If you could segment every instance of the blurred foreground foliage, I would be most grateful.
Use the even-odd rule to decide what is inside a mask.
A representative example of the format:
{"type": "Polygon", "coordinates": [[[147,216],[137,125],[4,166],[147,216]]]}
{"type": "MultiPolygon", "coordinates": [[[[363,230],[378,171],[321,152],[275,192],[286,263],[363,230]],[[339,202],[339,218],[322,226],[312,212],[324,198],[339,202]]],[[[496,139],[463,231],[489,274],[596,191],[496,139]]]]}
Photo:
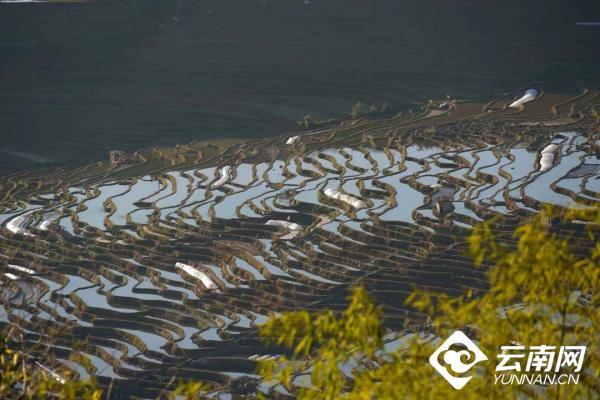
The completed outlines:
{"type": "Polygon", "coordinates": [[[293,349],[288,355],[260,363],[260,372],[269,387],[289,392],[301,399],[432,399],[443,398],[478,399],[537,398],[568,399],[595,399],[600,397],[600,352],[598,346],[600,335],[600,243],[598,236],[600,221],[600,207],[562,212],[547,207],[513,232],[514,241],[494,235],[494,221],[487,222],[475,228],[469,239],[470,252],[477,266],[487,261],[486,275],[489,286],[482,295],[468,289],[461,297],[450,297],[444,294],[415,291],[407,300],[407,304],[431,317],[431,323],[418,332],[408,333],[398,349],[389,352],[384,349],[384,331],[381,311],[362,287],[353,288],[348,307],[341,315],[330,311],[315,313],[304,311],[285,313],[271,319],[261,329],[261,336],[266,342],[293,349]],[[547,345],[552,346],[587,345],[587,350],[578,385],[495,385],[494,376],[500,346],[515,344],[528,346],[547,345]],[[475,377],[461,390],[455,390],[433,369],[428,360],[437,346],[455,330],[464,331],[489,358],[468,372],[475,377]],[[557,231],[563,222],[577,227],[575,235],[557,231]]]}
{"type": "MultiPolygon", "coordinates": [[[[52,371],[38,362],[39,356],[33,356],[24,349],[15,349],[10,344],[10,339],[13,331],[9,329],[0,343],[0,399],[15,400],[43,400],[47,399],[66,400],[99,400],[112,398],[110,388],[104,390],[92,379],[83,380],[75,379],[68,370],[62,371],[52,371]]],[[[201,398],[202,394],[206,392],[208,386],[200,382],[182,381],[172,387],[165,389],[164,393],[156,398],[161,399],[194,400],[201,398]]]]}
{"type": "Polygon", "coordinates": [[[0,346],[0,399],[29,399],[100,400],[103,392],[91,381],[68,380],[52,372],[47,372],[41,368],[34,368],[23,352],[12,349],[8,345],[8,338],[11,332],[5,332],[5,337],[0,346]]]}

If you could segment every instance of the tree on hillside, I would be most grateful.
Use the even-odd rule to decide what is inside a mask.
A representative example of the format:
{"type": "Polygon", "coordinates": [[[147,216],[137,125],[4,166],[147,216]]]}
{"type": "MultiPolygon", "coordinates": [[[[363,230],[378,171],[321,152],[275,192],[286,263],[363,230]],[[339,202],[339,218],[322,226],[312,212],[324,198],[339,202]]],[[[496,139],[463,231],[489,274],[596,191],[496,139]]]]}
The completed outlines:
{"type": "MultiPolygon", "coordinates": [[[[553,399],[598,398],[600,394],[600,352],[598,346],[600,335],[600,242],[597,235],[600,222],[600,207],[563,213],[560,217],[562,222],[579,229],[579,234],[568,235],[557,231],[557,212],[548,207],[514,231],[514,241],[501,240],[493,234],[493,220],[475,228],[469,239],[470,251],[477,266],[487,259],[494,265],[485,272],[490,286],[485,293],[477,296],[468,290],[462,297],[454,298],[441,294],[414,291],[406,303],[432,317],[432,323],[426,330],[434,334],[417,333],[407,335],[399,349],[389,352],[384,350],[384,333],[380,311],[365,290],[359,287],[352,290],[348,307],[341,315],[330,311],[315,313],[304,311],[285,313],[268,321],[260,330],[265,341],[292,349],[289,356],[261,363],[260,372],[270,385],[292,392],[300,399],[417,399],[458,398],[462,399],[549,398],[553,399]],[[587,346],[578,384],[562,385],[512,384],[508,385],[494,382],[501,346],[529,347],[539,345],[560,346],[587,346]],[[429,359],[439,345],[456,330],[466,333],[489,359],[467,371],[473,377],[462,390],[456,390],[432,368],[429,359]]],[[[453,359],[441,357],[438,361],[446,368],[453,359]]],[[[461,363],[469,364],[473,355],[465,353],[461,363]]],[[[519,368],[526,370],[526,358],[518,358],[519,368]]],[[[566,364],[558,373],[569,372],[566,364]]]]}

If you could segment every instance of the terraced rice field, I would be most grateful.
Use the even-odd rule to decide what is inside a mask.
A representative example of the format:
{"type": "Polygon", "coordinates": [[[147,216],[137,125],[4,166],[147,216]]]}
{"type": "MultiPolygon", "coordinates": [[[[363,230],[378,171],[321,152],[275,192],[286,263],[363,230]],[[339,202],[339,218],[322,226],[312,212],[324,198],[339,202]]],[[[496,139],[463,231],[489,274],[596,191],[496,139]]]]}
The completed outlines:
{"type": "MultiPolygon", "coordinates": [[[[263,346],[257,336],[257,326],[274,313],[299,309],[342,309],[348,286],[363,283],[384,308],[390,345],[408,331],[427,328],[427,317],[405,307],[404,300],[415,286],[456,294],[468,288],[485,291],[484,270],[473,268],[464,243],[474,224],[498,215],[495,230],[502,237],[545,203],[566,207],[584,207],[600,200],[599,93],[588,91],[574,97],[546,94],[518,109],[506,107],[515,99],[497,99],[485,104],[451,102],[447,110],[431,104],[418,112],[375,121],[359,120],[308,133],[290,141],[290,135],[243,142],[225,141],[197,142],[172,148],[156,148],[135,153],[133,165],[115,167],[103,162],[75,168],[20,172],[0,178],[0,300],[0,326],[16,326],[28,348],[54,356],[53,370],[68,369],[83,378],[93,374],[106,386],[113,380],[113,394],[156,396],[174,376],[211,382],[215,399],[237,393],[282,391],[259,383],[255,374],[256,360],[281,355],[285,350],[263,346]],[[546,149],[550,166],[541,168],[541,153],[546,149]]],[[[578,230],[577,222],[552,229],[578,230]]]]}

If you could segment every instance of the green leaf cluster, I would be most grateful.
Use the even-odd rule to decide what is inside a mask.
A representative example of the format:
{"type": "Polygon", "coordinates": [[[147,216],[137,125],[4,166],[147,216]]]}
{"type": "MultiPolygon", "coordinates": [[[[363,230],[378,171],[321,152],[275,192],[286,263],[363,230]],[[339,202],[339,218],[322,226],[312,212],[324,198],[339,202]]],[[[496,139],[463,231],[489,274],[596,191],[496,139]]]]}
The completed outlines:
{"type": "Polygon", "coordinates": [[[284,357],[261,364],[260,373],[274,388],[282,387],[303,399],[428,399],[449,398],[472,399],[520,399],[525,398],[576,399],[595,399],[600,397],[600,351],[598,344],[600,337],[600,242],[598,238],[600,223],[600,207],[563,212],[547,207],[515,230],[512,239],[495,235],[495,220],[488,221],[475,229],[469,239],[470,252],[476,265],[493,265],[486,270],[488,287],[482,294],[468,289],[459,297],[415,290],[406,303],[431,317],[431,323],[420,331],[404,335],[398,349],[387,352],[383,345],[383,331],[380,311],[363,288],[353,288],[349,306],[340,316],[328,311],[313,313],[305,311],[286,313],[271,319],[262,328],[263,339],[293,349],[291,358],[284,357]],[[501,385],[494,382],[495,369],[500,346],[513,344],[528,346],[545,345],[554,346],[575,345],[588,347],[578,385],[501,385]],[[440,342],[456,330],[464,331],[490,359],[469,372],[475,376],[462,391],[455,390],[433,368],[427,360],[440,342]],[[579,229],[564,231],[565,224],[579,229]]]}
{"type": "Polygon", "coordinates": [[[10,348],[7,344],[8,334],[0,345],[0,399],[20,399],[24,400],[45,399],[76,400],[101,400],[102,390],[91,380],[82,381],[65,379],[59,376],[55,376],[40,369],[31,367],[30,362],[25,355],[10,348]]]}

